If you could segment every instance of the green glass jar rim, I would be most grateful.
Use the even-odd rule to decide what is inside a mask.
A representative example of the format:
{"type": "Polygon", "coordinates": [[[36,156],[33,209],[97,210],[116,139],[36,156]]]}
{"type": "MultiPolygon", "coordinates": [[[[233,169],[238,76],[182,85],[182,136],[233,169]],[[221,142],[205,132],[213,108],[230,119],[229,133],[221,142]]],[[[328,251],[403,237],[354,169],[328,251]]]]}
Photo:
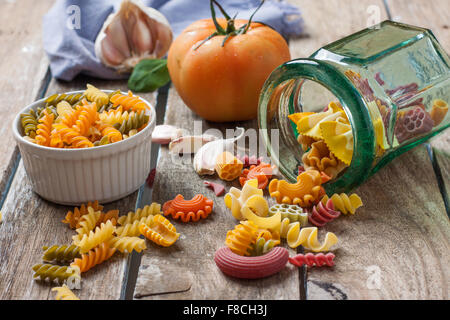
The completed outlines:
{"type": "Polygon", "coordinates": [[[271,145],[267,128],[267,108],[274,89],[281,84],[289,80],[307,79],[318,83],[326,88],[338,99],[347,115],[352,128],[354,141],[352,160],[349,167],[337,178],[324,185],[327,194],[349,192],[367,179],[370,174],[375,157],[375,134],[368,108],[360,93],[350,80],[332,65],[324,61],[308,58],[302,58],[289,61],[275,69],[266,81],[261,92],[259,101],[258,122],[268,153],[281,172],[289,180],[295,183],[296,177],[280,162],[271,145]]]}

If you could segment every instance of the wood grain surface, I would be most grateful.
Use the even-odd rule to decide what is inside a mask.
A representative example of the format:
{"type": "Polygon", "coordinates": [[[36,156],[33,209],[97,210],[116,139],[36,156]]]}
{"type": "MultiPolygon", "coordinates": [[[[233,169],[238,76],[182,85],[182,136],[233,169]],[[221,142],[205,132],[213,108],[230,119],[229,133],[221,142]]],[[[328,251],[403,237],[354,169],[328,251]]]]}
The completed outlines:
{"type": "MultiPolygon", "coordinates": [[[[160,150],[152,197],[141,197],[140,206],[150,199],[162,203],[182,193],[188,200],[199,192],[214,200],[214,211],[207,219],[194,223],[184,223],[171,219],[181,236],[173,247],[163,248],[147,241],[147,249],[142,255],[138,272],[130,266],[130,258],[118,253],[109,261],[84,274],[81,290],[75,292],[82,299],[122,299],[130,277],[137,276],[134,299],[421,299],[449,299],[450,250],[450,224],[430,157],[423,145],[404,154],[382,169],[355,191],[365,203],[354,216],[343,216],[325,226],[319,233],[319,241],[327,231],[334,232],[340,240],[336,248],[336,266],[332,268],[295,268],[289,264],[280,274],[261,280],[237,280],[223,275],[213,261],[214,252],[224,245],[226,233],[238,223],[224,206],[223,197],[217,197],[202,184],[204,180],[194,172],[189,156],[184,163],[170,155],[166,146],[160,150]],[[304,274],[308,279],[303,283],[304,274]]],[[[10,186],[2,207],[3,221],[0,225],[0,299],[54,299],[50,285],[33,280],[31,266],[41,262],[42,245],[69,244],[74,232],[61,222],[69,208],[49,203],[34,193],[21,161],[14,172],[18,153],[9,125],[3,128],[2,159],[0,163],[0,193],[10,186]]],[[[450,14],[448,0],[425,1],[391,0],[318,0],[286,0],[302,9],[306,33],[290,42],[292,58],[307,57],[322,46],[373,24],[378,12],[380,21],[387,19],[386,2],[390,15],[398,21],[430,28],[446,50],[450,52],[449,25],[450,14]]],[[[48,63],[41,45],[41,18],[54,1],[23,1],[0,1],[0,35],[3,41],[0,53],[2,104],[0,115],[9,124],[18,110],[35,100],[44,84],[48,63]]],[[[214,129],[222,133],[227,126],[202,121],[185,106],[175,90],[170,88],[164,123],[183,127],[194,134],[194,120],[200,120],[203,130],[214,129]]],[[[444,191],[450,191],[450,167],[449,130],[431,140],[444,191]]],[[[46,94],[84,89],[87,82],[104,89],[127,89],[125,81],[102,81],[84,77],[79,77],[70,83],[52,80],[46,94]]],[[[128,197],[107,205],[106,209],[119,209],[122,215],[134,209],[138,198],[137,192],[128,197]]],[[[255,129],[256,121],[228,124],[255,129]]],[[[226,189],[240,184],[220,182],[215,176],[205,179],[226,184],[226,189]]],[[[145,94],[144,98],[155,104],[155,94],[145,94]]]]}
{"type": "MultiPolygon", "coordinates": [[[[71,237],[76,233],[61,222],[67,212],[71,207],[61,206],[45,201],[32,191],[31,186],[21,161],[2,209],[3,217],[3,222],[0,226],[0,299],[54,299],[54,293],[50,292],[52,285],[32,280],[33,272],[31,268],[35,263],[41,263],[42,251],[42,245],[71,244],[71,237]]],[[[126,284],[126,273],[128,261],[128,256],[117,252],[112,259],[82,275],[82,289],[74,291],[82,299],[119,299],[126,284]]],[[[104,81],[83,77],[79,77],[70,83],[53,80],[50,84],[46,95],[85,89],[86,83],[90,83],[102,89],[116,89],[127,90],[126,82],[120,81],[104,81]]],[[[130,211],[134,211],[137,198],[137,191],[131,195],[121,200],[106,205],[105,209],[119,209],[121,214],[126,214],[130,211]]],[[[141,96],[154,105],[155,101],[154,94],[145,94],[141,96]]]]}
{"type": "Polygon", "coordinates": [[[29,0],[21,1],[0,1],[0,37],[2,41],[0,48],[0,88],[1,86],[0,99],[1,103],[0,114],[3,124],[0,129],[0,133],[3,142],[0,146],[0,152],[2,156],[0,160],[0,193],[3,193],[8,179],[14,167],[18,152],[13,137],[11,126],[13,120],[18,112],[36,99],[48,68],[47,58],[42,48],[41,27],[41,20],[43,15],[50,7],[54,0],[42,0],[37,7],[35,1],[29,0]]]}
{"type": "MultiPolygon", "coordinates": [[[[172,221],[181,235],[179,240],[172,247],[164,248],[148,243],[149,249],[143,254],[136,284],[135,299],[299,299],[299,283],[298,272],[290,266],[277,275],[261,280],[239,280],[224,276],[216,266],[213,259],[215,251],[219,248],[224,246],[226,232],[231,229],[238,223],[224,205],[223,196],[217,198],[213,192],[202,185],[204,180],[195,172],[191,164],[191,156],[181,159],[176,156],[172,157],[169,153],[167,147],[162,147],[157,169],[156,179],[153,188],[153,201],[161,203],[173,199],[177,194],[181,194],[187,199],[191,199],[196,193],[201,193],[214,201],[214,211],[207,219],[192,223],[184,223],[177,221],[172,221]]],[[[166,124],[175,125],[193,132],[194,121],[202,122],[203,130],[214,129],[223,130],[224,126],[203,121],[184,105],[173,87],[169,93],[169,97],[165,120],[166,124]]],[[[226,184],[213,175],[204,179],[226,184]]],[[[254,121],[236,124],[249,127],[256,125],[254,121]]],[[[232,186],[241,188],[236,180],[233,184],[227,183],[227,190],[232,186]]]]}

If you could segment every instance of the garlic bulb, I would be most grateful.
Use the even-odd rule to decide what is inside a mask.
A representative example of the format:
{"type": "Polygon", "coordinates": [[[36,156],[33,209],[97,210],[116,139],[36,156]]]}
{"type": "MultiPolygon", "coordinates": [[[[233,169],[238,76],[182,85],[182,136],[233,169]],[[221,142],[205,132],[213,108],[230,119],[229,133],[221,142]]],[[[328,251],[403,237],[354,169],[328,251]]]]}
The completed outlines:
{"type": "Polygon", "coordinates": [[[123,0],[119,11],[111,14],[106,20],[95,42],[95,53],[102,63],[121,72],[126,72],[131,71],[138,62],[145,59],[161,58],[166,54],[172,41],[173,35],[168,21],[161,13],[154,9],[146,6],[139,0],[123,0]]]}

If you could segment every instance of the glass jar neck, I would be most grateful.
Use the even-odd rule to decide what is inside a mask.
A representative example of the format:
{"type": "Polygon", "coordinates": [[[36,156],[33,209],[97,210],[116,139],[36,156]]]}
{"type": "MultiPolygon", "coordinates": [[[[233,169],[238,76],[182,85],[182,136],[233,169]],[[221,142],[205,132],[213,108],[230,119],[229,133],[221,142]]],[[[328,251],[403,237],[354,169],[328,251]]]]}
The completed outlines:
{"type": "MultiPolygon", "coordinates": [[[[323,186],[329,194],[349,191],[361,184],[370,175],[375,156],[375,135],[373,126],[366,102],[360,93],[344,74],[327,62],[314,59],[296,59],[279,66],[266,81],[260,97],[258,119],[259,124],[267,150],[273,161],[279,168],[281,173],[290,181],[296,182],[297,172],[285,152],[302,154],[300,144],[293,145],[288,141],[279,144],[287,143],[284,151],[280,148],[275,148],[270,138],[270,130],[276,129],[281,130],[280,139],[292,140],[292,136],[295,132],[292,127],[288,129],[285,125],[289,114],[304,111],[298,102],[298,95],[303,80],[311,80],[321,85],[327,89],[338,99],[347,115],[353,134],[353,154],[351,164],[340,176],[323,186]],[[293,151],[292,148],[299,148],[293,151]],[[287,137],[290,133],[291,137],[287,137]]],[[[297,156],[297,161],[301,163],[297,156]]]]}

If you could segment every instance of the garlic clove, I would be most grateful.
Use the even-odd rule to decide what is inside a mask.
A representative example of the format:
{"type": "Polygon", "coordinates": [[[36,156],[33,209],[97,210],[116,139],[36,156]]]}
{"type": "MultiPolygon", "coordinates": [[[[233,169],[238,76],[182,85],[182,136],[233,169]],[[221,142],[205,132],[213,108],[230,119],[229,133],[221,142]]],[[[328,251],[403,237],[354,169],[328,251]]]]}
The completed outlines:
{"type": "Polygon", "coordinates": [[[152,142],[155,143],[165,145],[165,144],[169,144],[171,141],[176,139],[184,135],[186,135],[186,130],[178,128],[174,126],[170,125],[160,125],[156,126],[152,134],[152,142]]]}
{"type": "Polygon", "coordinates": [[[149,59],[160,58],[166,54],[173,39],[173,35],[168,21],[161,13],[154,9],[146,6],[139,0],[123,0],[119,11],[112,14],[107,18],[95,42],[95,53],[102,63],[121,72],[126,72],[131,71],[137,63],[144,59],[149,59]]]}
{"type": "Polygon", "coordinates": [[[214,141],[207,143],[199,149],[196,153],[194,157],[193,163],[194,169],[199,175],[214,175],[215,171],[216,160],[218,156],[225,151],[232,151],[235,141],[236,141],[243,137],[245,130],[242,128],[236,128],[240,131],[237,137],[232,138],[228,139],[222,139],[214,141]]]}
{"type": "Polygon", "coordinates": [[[216,136],[208,135],[202,135],[200,136],[183,136],[172,141],[169,145],[169,151],[173,154],[189,154],[196,153],[203,145],[212,141],[217,140],[216,136]]]}

